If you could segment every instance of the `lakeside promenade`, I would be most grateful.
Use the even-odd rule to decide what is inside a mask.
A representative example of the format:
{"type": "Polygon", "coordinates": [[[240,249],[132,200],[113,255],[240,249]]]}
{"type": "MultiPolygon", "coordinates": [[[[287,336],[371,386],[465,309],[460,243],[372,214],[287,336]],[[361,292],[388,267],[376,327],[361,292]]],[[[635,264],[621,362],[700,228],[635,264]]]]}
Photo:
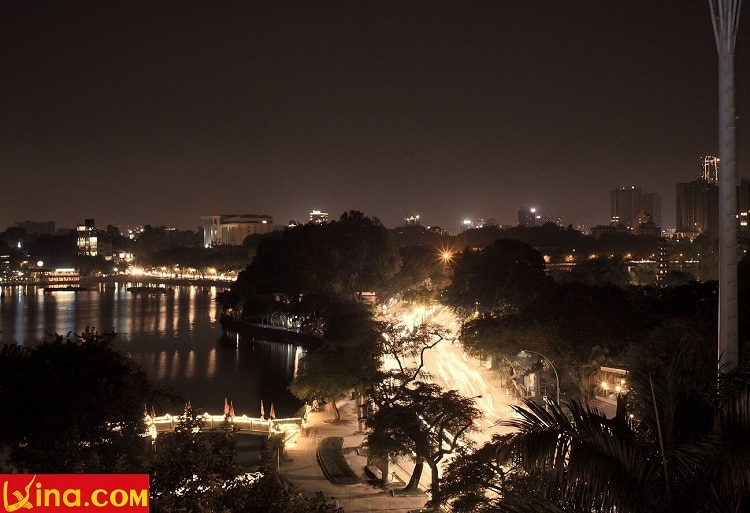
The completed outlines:
{"type": "MultiPolygon", "coordinates": [[[[336,401],[341,414],[341,421],[332,423],[333,415],[332,411],[309,412],[307,436],[301,436],[286,446],[284,455],[280,460],[279,471],[299,489],[309,493],[322,492],[327,499],[332,502],[337,501],[345,513],[371,513],[378,512],[403,513],[419,511],[430,498],[422,485],[420,495],[412,496],[391,496],[391,489],[403,488],[411,473],[397,464],[391,466],[394,480],[386,485],[373,483],[365,471],[367,461],[365,456],[359,454],[358,450],[364,439],[366,433],[358,431],[356,401],[351,399],[343,400],[336,401]],[[325,476],[317,458],[317,447],[319,442],[328,437],[343,437],[343,453],[350,467],[361,478],[361,483],[350,485],[339,485],[331,483],[325,476]]],[[[429,468],[422,475],[422,483],[429,483],[429,468]]]]}

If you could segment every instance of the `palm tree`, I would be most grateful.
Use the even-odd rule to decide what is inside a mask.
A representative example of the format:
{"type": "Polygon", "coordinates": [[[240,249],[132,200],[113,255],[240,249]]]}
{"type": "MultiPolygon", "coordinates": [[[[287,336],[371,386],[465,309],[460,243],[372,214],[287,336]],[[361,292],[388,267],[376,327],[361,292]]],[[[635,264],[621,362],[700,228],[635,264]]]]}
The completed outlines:
{"type": "Polygon", "coordinates": [[[566,413],[560,405],[552,403],[549,411],[531,402],[515,411],[521,418],[503,423],[517,429],[516,433],[497,438],[474,455],[454,461],[444,476],[444,493],[453,499],[453,511],[532,513],[537,512],[635,513],[730,512],[747,511],[750,506],[750,365],[722,377],[717,386],[715,375],[704,371],[716,368],[688,343],[683,348],[656,360],[653,366],[630,374],[631,388],[613,420],[576,402],[569,403],[566,413]],[[625,400],[632,417],[625,413],[625,400]]]}

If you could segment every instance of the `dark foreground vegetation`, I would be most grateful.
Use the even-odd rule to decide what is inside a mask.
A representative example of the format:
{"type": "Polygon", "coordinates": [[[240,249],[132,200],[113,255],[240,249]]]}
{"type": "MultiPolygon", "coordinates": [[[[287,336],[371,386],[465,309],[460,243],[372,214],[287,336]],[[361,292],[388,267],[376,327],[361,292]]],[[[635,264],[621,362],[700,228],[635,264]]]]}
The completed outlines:
{"type": "MultiPolygon", "coordinates": [[[[466,246],[440,256],[436,246],[399,244],[411,233],[394,233],[360,212],[350,212],[330,224],[302,226],[259,239],[251,261],[230,289],[219,298],[225,309],[238,319],[272,319],[278,324],[315,335],[324,341],[317,350],[308,352],[290,389],[304,401],[355,394],[361,406],[361,428],[367,428],[366,450],[373,463],[396,457],[410,457],[415,469],[403,492],[413,492],[426,465],[432,472],[429,507],[465,512],[643,513],[734,512],[750,510],[750,371],[748,367],[750,304],[750,260],[745,256],[739,267],[740,368],[718,379],[716,347],[717,320],[716,283],[679,275],[658,283],[640,278],[622,259],[599,256],[586,259],[564,273],[551,273],[544,254],[529,243],[504,236],[475,245],[472,237],[498,236],[498,231],[463,235],[466,246]],[[513,390],[529,372],[546,377],[548,405],[530,400],[517,410],[520,420],[507,421],[516,431],[477,448],[470,439],[476,420],[482,415],[472,399],[432,383],[423,356],[457,335],[466,352],[487,362],[513,390]],[[394,319],[376,316],[388,302],[439,304],[453,310],[462,325],[458,335],[428,322],[407,328],[394,319]],[[617,414],[608,416],[586,406],[598,386],[595,379],[601,366],[625,369],[628,383],[617,391],[617,414]],[[560,378],[560,388],[549,379],[551,363],[560,378]]],[[[142,405],[167,400],[151,389],[128,358],[111,350],[98,336],[84,334],[76,340],[55,339],[29,349],[6,347],[0,360],[0,436],[12,465],[30,471],[120,472],[145,471],[152,475],[153,511],[326,511],[321,497],[300,496],[267,465],[255,478],[237,478],[232,432],[223,430],[197,436],[198,413],[187,409],[182,427],[158,440],[156,450],[142,434],[142,405]]],[[[547,227],[559,247],[578,235],[547,227]]]]}

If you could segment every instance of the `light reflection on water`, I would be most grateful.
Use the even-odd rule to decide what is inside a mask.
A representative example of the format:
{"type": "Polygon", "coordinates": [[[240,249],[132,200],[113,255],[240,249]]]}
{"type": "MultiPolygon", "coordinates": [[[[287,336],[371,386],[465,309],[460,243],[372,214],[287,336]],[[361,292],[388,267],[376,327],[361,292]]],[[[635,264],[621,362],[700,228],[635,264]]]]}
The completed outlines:
{"type": "Polygon", "coordinates": [[[32,344],[48,338],[50,333],[83,332],[88,326],[101,332],[113,330],[118,333],[114,346],[128,352],[144,371],[154,385],[168,387],[192,402],[193,406],[217,413],[223,412],[224,396],[232,400],[237,414],[258,415],[261,398],[268,409],[273,401],[278,416],[292,416],[299,407],[298,401],[288,392],[287,387],[295,372],[301,352],[294,346],[276,343],[247,341],[241,336],[222,337],[222,330],[218,320],[220,306],[214,301],[217,291],[215,287],[180,286],[174,288],[174,294],[149,296],[133,294],[127,291],[128,283],[103,285],[86,292],[66,292],[46,293],[33,287],[5,287],[0,302],[0,344],[32,344]]]}

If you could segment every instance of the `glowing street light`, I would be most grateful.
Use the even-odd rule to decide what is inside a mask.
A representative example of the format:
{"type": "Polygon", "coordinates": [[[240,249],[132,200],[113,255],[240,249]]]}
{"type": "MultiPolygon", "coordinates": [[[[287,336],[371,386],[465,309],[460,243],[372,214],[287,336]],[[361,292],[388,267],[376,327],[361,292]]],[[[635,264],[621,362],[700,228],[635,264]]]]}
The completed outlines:
{"type": "Polygon", "coordinates": [[[548,358],[540,353],[534,351],[528,350],[522,350],[519,354],[519,356],[526,357],[530,353],[537,355],[542,358],[547,362],[554,372],[556,377],[556,401],[559,406],[560,402],[560,383],[559,376],[556,369],[548,358]]]}

